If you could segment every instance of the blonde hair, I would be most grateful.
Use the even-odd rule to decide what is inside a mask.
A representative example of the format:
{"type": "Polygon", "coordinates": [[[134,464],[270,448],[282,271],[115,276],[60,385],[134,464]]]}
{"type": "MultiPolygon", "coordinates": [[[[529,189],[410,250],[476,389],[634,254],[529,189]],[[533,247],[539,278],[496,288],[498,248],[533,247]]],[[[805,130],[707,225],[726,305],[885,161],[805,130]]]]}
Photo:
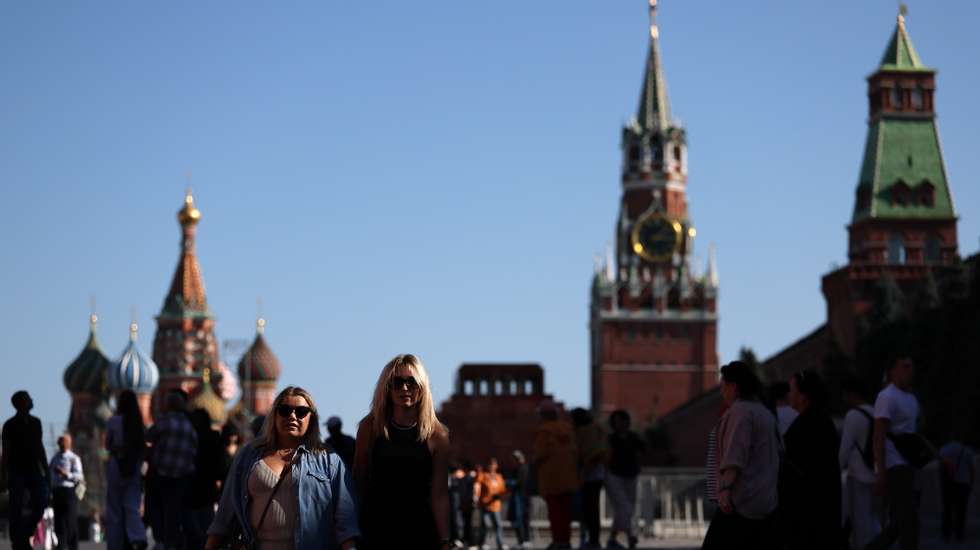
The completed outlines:
{"type": "Polygon", "coordinates": [[[419,434],[418,441],[427,441],[436,431],[447,431],[436,416],[427,372],[422,362],[417,356],[410,354],[399,354],[389,361],[381,371],[373,396],[370,413],[361,421],[368,423],[375,437],[380,435],[387,439],[389,438],[388,422],[391,418],[393,406],[390,396],[390,383],[396,369],[402,366],[409,368],[418,385],[419,397],[416,406],[417,410],[419,434]]]}
{"type": "Polygon", "coordinates": [[[295,386],[288,386],[277,395],[268,414],[265,418],[260,431],[253,443],[255,447],[264,451],[276,449],[278,434],[275,416],[279,413],[275,412],[277,408],[287,397],[295,396],[304,398],[311,410],[307,429],[301,441],[308,451],[318,452],[324,449],[319,430],[319,417],[316,406],[311,394],[303,388],[295,386]]]}

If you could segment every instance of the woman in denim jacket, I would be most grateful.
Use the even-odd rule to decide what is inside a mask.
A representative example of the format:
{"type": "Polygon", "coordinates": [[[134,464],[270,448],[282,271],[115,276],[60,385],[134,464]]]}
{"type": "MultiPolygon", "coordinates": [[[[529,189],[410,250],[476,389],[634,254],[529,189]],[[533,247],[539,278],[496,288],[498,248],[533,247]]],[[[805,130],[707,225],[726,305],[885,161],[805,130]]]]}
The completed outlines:
{"type": "Polygon", "coordinates": [[[355,538],[359,537],[358,520],[349,476],[338,456],[324,449],[319,433],[319,418],[311,395],[301,388],[289,386],[278,395],[258,437],[243,447],[236,457],[226,479],[216,516],[208,531],[206,550],[217,550],[240,531],[245,542],[257,550],[348,550],[354,548],[355,538]]]}

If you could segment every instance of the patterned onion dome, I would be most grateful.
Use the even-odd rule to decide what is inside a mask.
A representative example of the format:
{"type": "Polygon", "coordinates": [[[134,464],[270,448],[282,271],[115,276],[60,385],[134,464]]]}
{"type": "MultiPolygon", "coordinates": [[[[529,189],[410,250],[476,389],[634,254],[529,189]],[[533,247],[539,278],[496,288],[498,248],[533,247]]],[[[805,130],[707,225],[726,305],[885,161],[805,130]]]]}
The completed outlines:
{"type": "Polygon", "coordinates": [[[200,391],[191,399],[188,405],[188,410],[204,409],[209,415],[213,423],[224,423],[226,416],[226,402],[218,396],[213,389],[210,382],[210,369],[205,368],[203,374],[203,379],[200,391]]]}
{"type": "Polygon", "coordinates": [[[159,370],[155,364],[139,347],[137,343],[137,332],[138,328],[136,323],[131,323],[130,328],[130,341],[121,356],[120,360],[109,369],[107,377],[109,388],[115,391],[131,390],[137,393],[151,393],[155,388],[159,380],[159,370]]]}
{"type": "Polygon", "coordinates": [[[281,367],[279,361],[268,346],[263,336],[265,323],[264,319],[259,318],[257,322],[257,332],[256,337],[249,349],[244,353],[238,365],[239,384],[244,384],[258,382],[276,382],[281,374],[281,367]]]}
{"type": "Polygon", "coordinates": [[[63,380],[66,389],[72,394],[87,393],[99,395],[103,390],[103,381],[112,362],[103,353],[96,339],[96,330],[97,316],[93,314],[90,318],[90,332],[88,340],[84,348],[66,369],[64,373],[63,380]]]}

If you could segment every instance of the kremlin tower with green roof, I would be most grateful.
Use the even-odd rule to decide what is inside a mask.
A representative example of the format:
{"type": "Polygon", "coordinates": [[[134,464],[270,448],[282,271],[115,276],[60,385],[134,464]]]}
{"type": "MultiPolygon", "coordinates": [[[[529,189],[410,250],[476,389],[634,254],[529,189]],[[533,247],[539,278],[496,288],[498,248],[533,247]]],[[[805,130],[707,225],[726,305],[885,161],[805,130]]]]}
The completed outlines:
{"type": "Polygon", "coordinates": [[[853,354],[858,319],[870,310],[873,288],[882,277],[891,277],[902,287],[910,290],[934,272],[947,268],[957,260],[957,218],[940,141],[935,109],[936,71],[923,64],[909,36],[903,8],[898,16],[895,29],[877,69],[868,78],[869,126],[857,183],[853,215],[849,226],[848,265],[827,274],[823,280],[823,290],[828,306],[828,323],[834,339],[848,355],[853,354]]]}

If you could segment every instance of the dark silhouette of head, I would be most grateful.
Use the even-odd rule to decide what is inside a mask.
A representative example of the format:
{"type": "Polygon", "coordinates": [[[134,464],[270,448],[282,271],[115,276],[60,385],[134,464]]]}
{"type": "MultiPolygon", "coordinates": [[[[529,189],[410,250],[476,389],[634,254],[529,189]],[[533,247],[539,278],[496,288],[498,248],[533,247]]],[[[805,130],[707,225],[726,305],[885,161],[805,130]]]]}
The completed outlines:
{"type": "Polygon", "coordinates": [[[612,412],[609,417],[609,424],[614,433],[624,433],[629,431],[631,424],[631,417],[628,411],[624,409],[619,409],[612,412]]]}
{"type": "Polygon", "coordinates": [[[723,384],[723,394],[734,389],[735,393],[730,400],[739,399],[747,400],[758,399],[761,397],[762,386],[758,378],[751,367],[747,364],[741,361],[732,361],[721,368],[721,376],[723,384]],[[724,386],[727,384],[729,389],[724,386]]]}
{"type": "Polygon", "coordinates": [[[12,405],[18,413],[28,413],[33,407],[33,402],[31,397],[26,390],[19,390],[12,395],[11,400],[12,405]]]}

